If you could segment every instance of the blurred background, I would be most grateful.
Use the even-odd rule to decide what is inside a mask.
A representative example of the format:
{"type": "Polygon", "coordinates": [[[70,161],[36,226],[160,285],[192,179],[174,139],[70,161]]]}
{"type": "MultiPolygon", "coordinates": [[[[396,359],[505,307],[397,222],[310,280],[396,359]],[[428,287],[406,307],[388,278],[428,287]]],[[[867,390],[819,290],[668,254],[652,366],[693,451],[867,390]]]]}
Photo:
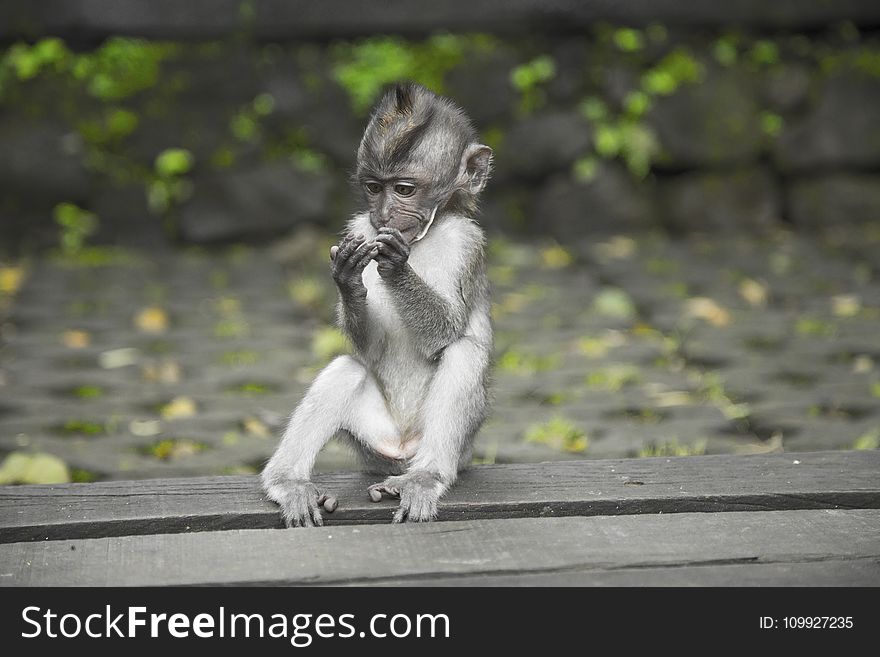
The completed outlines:
{"type": "MultiPolygon", "coordinates": [[[[350,347],[333,325],[335,291],[327,269],[327,251],[358,202],[347,181],[369,108],[388,83],[410,78],[450,96],[466,109],[496,154],[496,172],[485,195],[481,219],[488,232],[497,337],[495,411],[478,438],[475,462],[878,448],[880,432],[880,3],[854,0],[834,2],[731,0],[725,3],[480,0],[434,3],[271,0],[10,0],[0,6],[0,484],[257,472],[275,446],[278,426],[320,367],[350,347]]],[[[343,447],[331,442],[318,461],[321,470],[357,467],[343,447]]]]}

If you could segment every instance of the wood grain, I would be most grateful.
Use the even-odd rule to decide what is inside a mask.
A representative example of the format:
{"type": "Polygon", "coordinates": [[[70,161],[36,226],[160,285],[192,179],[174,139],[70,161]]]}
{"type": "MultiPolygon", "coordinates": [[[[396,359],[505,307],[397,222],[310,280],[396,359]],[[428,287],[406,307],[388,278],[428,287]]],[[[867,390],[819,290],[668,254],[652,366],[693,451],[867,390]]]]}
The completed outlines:
{"type": "MultiPolygon", "coordinates": [[[[716,456],[576,461],[475,467],[466,473],[440,504],[440,521],[479,519],[840,508],[880,508],[880,451],[864,451],[740,456],[716,456]]],[[[281,527],[277,507],[263,498],[256,477],[231,476],[47,486],[0,486],[0,543],[25,541],[281,527]]],[[[326,517],[328,526],[390,522],[395,501],[370,502],[365,488],[379,479],[359,473],[339,473],[316,477],[317,483],[339,499],[339,509],[326,517]]]]}
{"type": "Polygon", "coordinates": [[[814,585],[819,584],[880,585],[880,510],[812,510],[735,513],[691,513],[648,515],[474,520],[418,525],[325,527],[284,531],[263,529],[0,544],[0,585],[81,585],[295,584],[300,585],[464,583],[496,579],[507,584],[559,583],[586,584],[734,584],[745,583],[814,585]]]}

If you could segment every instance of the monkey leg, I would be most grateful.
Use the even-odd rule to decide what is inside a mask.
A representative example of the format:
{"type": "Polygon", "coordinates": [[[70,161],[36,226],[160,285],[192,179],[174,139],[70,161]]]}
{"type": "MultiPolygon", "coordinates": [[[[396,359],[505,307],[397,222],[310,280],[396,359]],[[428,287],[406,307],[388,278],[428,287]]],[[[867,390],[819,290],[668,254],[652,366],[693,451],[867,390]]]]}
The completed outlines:
{"type": "Polygon", "coordinates": [[[392,476],[368,489],[371,499],[378,502],[383,493],[400,497],[400,505],[393,518],[393,522],[412,521],[428,521],[436,517],[438,500],[457,479],[459,469],[466,465],[472,442],[487,413],[486,377],[489,363],[489,350],[467,337],[446,347],[423,404],[423,433],[405,474],[398,476],[392,476]]]}
{"type": "Polygon", "coordinates": [[[390,459],[403,458],[400,440],[400,433],[389,414],[374,379],[361,363],[348,356],[341,356],[333,361],[320,372],[293,413],[278,447],[262,473],[262,482],[268,498],[279,504],[287,526],[307,526],[323,524],[321,505],[327,513],[335,509],[335,500],[324,495],[309,479],[318,454],[329,439],[341,430],[345,430],[368,448],[390,459]]]}

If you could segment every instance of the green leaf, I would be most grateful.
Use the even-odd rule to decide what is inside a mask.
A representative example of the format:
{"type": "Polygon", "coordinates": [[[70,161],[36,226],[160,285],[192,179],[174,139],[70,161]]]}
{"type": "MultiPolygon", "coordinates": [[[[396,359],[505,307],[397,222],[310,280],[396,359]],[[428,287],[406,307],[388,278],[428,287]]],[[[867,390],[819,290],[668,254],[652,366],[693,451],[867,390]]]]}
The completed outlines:
{"type": "Polygon", "coordinates": [[[592,157],[583,157],[575,162],[573,168],[573,172],[576,180],[582,183],[586,183],[594,179],[597,173],[598,165],[596,158],[592,157]]]}
{"type": "Polygon", "coordinates": [[[265,116],[273,112],[275,104],[275,98],[270,94],[264,93],[257,96],[252,103],[254,111],[258,116],[265,116]]]}
{"type": "Polygon", "coordinates": [[[620,151],[622,143],[621,135],[616,127],[606,124],[597,126],[594,137],[596,152],[603,157],[607,158],[611,158],[617,155],[620,151]]]}
{"type": "Polygon", "coordinates": [[[641,32],[633,29],[626,28],[622,28],[615,31],[613,35],[613,40],[616,46],[621,50],[625,52],[632,52],[640,50],[644,47],[644,40],[641,32]]]}
{"type": "Polygon", "coordinates": [[[124,109],[116,109],[111,112],[107,118],[107,131],[110,137],[116,139],[124,138],[133,132],[137,127],[139,123],[139,118],[135,113],[124,109]]]}
{"type": "Polygon", "coordinates": [[[157,156],[155,162],[155,168],[158,174],[163,177],[171,177],[185,174],[191,170],[194,160],[192,153],[185,149],[173,148],[171,149],[166,149],[157,156]]]}

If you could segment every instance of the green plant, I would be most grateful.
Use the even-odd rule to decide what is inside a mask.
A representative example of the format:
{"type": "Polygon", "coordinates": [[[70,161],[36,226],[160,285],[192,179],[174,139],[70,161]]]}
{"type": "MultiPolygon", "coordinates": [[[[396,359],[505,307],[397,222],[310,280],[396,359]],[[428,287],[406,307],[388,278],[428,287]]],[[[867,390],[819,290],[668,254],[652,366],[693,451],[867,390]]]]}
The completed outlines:
{"type": "Polygon", "coordinates": [[[55,206],[53,213],[56,222],[60,228],[60,242],[62,255],[72,257],[78,256],[82,252],[86,239],[96,231],[98,226],[98,219],[96,215],[83,209],[72,203],[65,202],[55,206]]]}
{"type": "Polygon", "coordinates": [[[554,59],[548,55],[541,55],[513,69],[510,75],[511,84],[520,94],[519,108],[522,113],[527,114],[535,110],[545,103],[547,97],[542,86],[556,77],[556,67],[554,59]]]}
{"type": "Polygon", "coordinates": [[[703,67],[686,48],[681,47],[674,50],[661,59],[657,64],[649,69],[642,75],[641,88],[645,93],[662,96],[673,94],[682,84],[700,82],[704,75],[703,67]]]}
{"type": "Polygon", "coordinates": [[[637,30],[629,28],[618,28],[613,33],[612,38],[614,43],[621,51],[628,52],[634,52],[644,49],[644,38],[642,33],[637,30]]]}
{"type": "Polygon", "coordinates": [[[348,92],[353,109],[359,113],[365,113],[378,97],[383,87],[390,83],[405,79],[416,81],[439,93],[443,92],[445,74],[460,63],[468,49],[491,47],[491,38],[480,35],[460,35],[442,34],[433,36],[420,43],[396,37],[382,36],[337,44],[331,51],[334,78],[348,92]]]}
{"type": "MultiPolygon", "coordinates": [[[[595,176],[599,158],[608,160],[620,158],[635,177],[642,179],[648,175],[653,161],[660,152],[660,144],[653,130],[644,123],[644,117],[651,107],[655,97],[671,95],[683,84],[700,82],[703,75],[703,67],[685,48],[678,48],[668,54],[642,74],[639,88],[633,90],[624,98],[620,111],[614,111],[600,98],[593,96],[584,99],[578,108],[593,127],[593,150],[577,160],[573,168],[574,178],[582,182],[588,182],[595,176]]],[[[638,40],[628,31],[617,31],[613,40],[621,48],[620,42],[628,44],[624,49],[635,50],[638,40]]]]}
{"type": "Polygon", "coordinates": [[[165,213],[176,204],[188,198],[192,190],[192,183],[184,176],[192,169],[194,162],[194,156],[187,149],[172,148],[160,152],[155,159],[152,178],[148,188],[148,200],[150,208],[157,213],[165,213]]]}

